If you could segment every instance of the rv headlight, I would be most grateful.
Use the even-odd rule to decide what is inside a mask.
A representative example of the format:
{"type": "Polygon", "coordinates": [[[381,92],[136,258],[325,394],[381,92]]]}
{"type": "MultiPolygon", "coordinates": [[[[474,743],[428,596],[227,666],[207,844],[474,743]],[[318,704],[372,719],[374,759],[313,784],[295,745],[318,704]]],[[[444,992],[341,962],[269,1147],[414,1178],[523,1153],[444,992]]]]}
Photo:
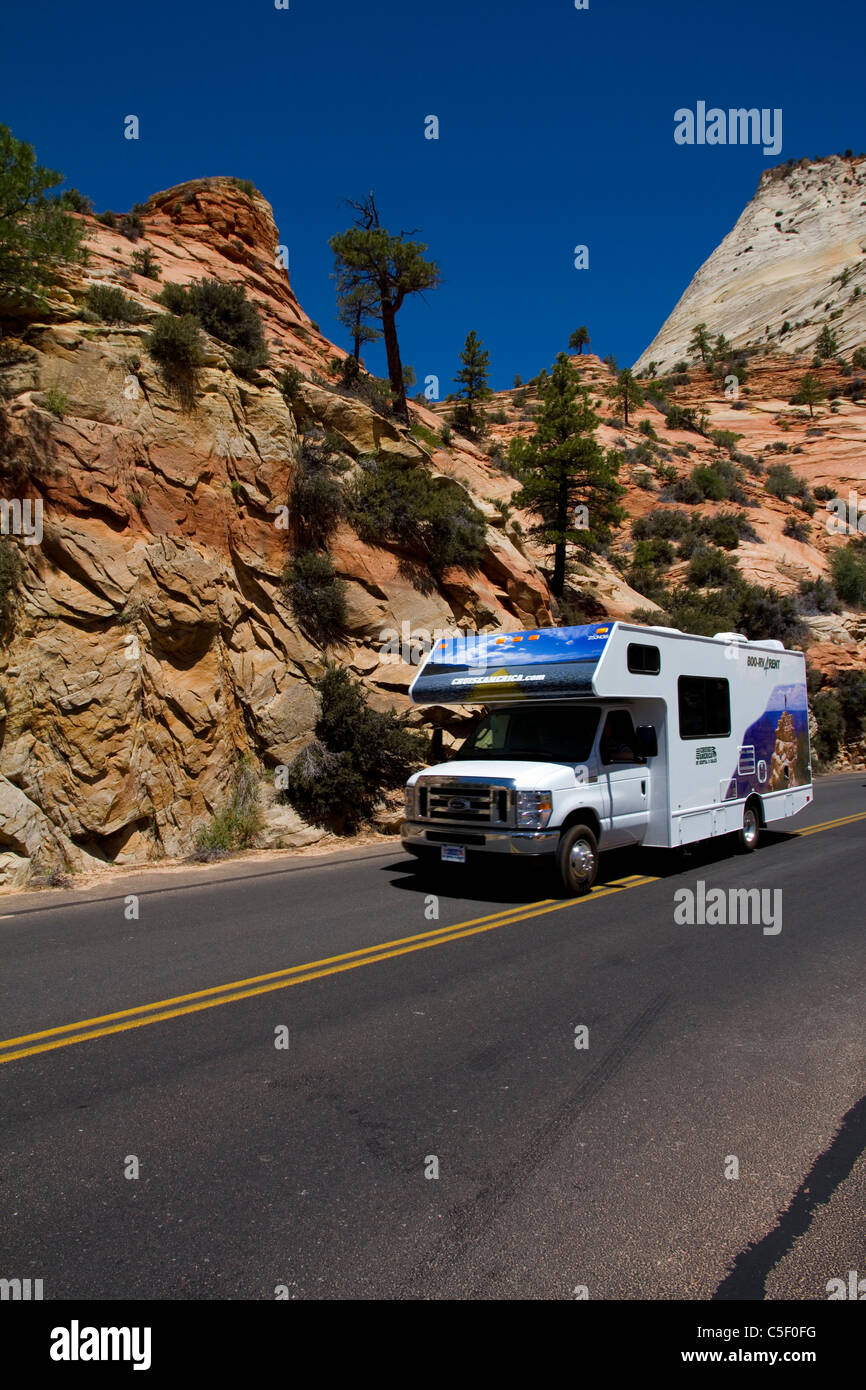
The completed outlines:
{"type": "Polygon", "coordinates": [[[552,791],[518,791],[516,801],[516,822],[518,827],[540,829],[546,826],[552,812],[552,791]]]}
{"type": "Polygon", "coordinates": [[[414,815],[415,803],[415,790],[413,785],[407,784],[404,790],[404,813],[407,819],[411,819],[414,815]]]}

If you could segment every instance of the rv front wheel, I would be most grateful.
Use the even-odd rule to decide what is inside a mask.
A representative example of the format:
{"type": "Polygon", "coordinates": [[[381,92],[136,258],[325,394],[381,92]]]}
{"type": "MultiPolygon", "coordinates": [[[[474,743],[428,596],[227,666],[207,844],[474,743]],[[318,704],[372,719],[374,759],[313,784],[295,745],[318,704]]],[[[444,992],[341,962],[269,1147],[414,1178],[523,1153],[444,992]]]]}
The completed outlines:
{"type": "Polygon", "coordinates": [[[566,830],[560,840],[557,857],[557,861],[560,879],[567,892],[572,895],[580,895],[588,893],[596,879],[598,868],[598,850],[596,837],[590,829],[583,825],[573,825],[566,830]]]}
{"type": "Polygon", "coordinates": [[[743,824],[741,829],[738,833],[738,845],[741,852],[748,853],[754,851],[757,847],[760,835],[760,818],[757,808],[753,805],[746,805],[743,816],[743,824]]]}

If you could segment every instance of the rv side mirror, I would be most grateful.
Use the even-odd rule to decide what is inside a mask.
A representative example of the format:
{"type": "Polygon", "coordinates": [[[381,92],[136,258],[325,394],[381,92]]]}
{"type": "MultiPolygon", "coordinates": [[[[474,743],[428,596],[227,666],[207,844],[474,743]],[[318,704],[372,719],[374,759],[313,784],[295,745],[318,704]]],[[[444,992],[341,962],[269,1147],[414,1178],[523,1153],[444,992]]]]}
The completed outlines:
{"type": "Polygon", "coordinates": [[[430,741],[429,755],[432,762],[436,763],[442,761],[444,749],[443,729],[440,727],[434,727],[431,734],[430,741]]]}
{"type": "Polygon", "coordinates": [[[637,726],[635,731],[639,754],[645,758],[655,757],[658,753],[658,746],[656,730],[653,725],[637,726]]]}

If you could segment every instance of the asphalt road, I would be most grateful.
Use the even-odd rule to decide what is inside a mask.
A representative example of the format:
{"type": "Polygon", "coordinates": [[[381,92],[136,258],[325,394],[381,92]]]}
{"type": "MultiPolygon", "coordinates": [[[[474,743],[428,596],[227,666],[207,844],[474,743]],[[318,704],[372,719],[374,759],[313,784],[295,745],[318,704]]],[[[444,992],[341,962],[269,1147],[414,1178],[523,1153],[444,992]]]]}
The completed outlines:
{"type": "Polygon", "coordinates": [[[814,805],[747,857],[718,842],[681,857],[639,852],[603,857],[600,884],[586,900],[565,900],[542,873],[498,861],[483,875],[454,866],[418,875],[398,846],[323,860],[229,863],[179,874],[135,874],[92,892],[62,891],[0,899],[3,1277],[43,1278],[45,1298],[273,1299],[282,1285],[290,1298],[545,1298],[710,1299],[826,1300],[828,1280],[866,1274],[866,853],[866,776],[854,774],[819,781],[814,805]],[[768,890],[776,923],[679,924],[674,893],[708,888],[768,890]]]}

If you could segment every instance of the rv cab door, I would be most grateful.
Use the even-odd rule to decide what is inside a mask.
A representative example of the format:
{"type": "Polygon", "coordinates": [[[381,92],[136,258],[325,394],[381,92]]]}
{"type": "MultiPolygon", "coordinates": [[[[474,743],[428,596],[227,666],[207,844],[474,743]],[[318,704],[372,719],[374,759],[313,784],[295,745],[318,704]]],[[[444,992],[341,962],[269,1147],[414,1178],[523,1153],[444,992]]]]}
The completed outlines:
{"type": "Polygon", "coordinates": [[[608,710],[599,730],[597,752],[600,783],[604,783],[606,810],[609,806],[609,823],[604,838],[605,848],[643,842],[648,827],[650,798],[649,791],[650,768],[640,754],[631,714],[627,709],[608,710]]]}

